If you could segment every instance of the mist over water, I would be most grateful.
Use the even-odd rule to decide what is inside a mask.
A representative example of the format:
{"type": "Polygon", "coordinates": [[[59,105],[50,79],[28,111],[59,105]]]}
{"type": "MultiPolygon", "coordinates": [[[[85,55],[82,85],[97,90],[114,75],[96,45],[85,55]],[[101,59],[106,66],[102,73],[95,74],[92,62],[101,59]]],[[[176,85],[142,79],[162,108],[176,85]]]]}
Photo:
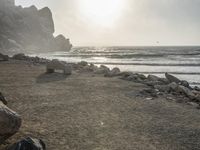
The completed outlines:
{"type": "Polygon", "coordinates": [[[146,74],[155,74],[159,76],[163,76],[165,72],[171,73],[177,76],[182,79],[186,80],[193,84],[200,84],[200,46],[184,47],[179,47],[174,47],[75,47],[69,52],[53,52],[49,53],[33,54],[44,58],[53,59],[57,59],[68,62],[75,62],[86,61],[90,63],[93,63],[97,65],[103,64],[111,68],[115,67],[119,67],[123,71],[127,71],[138,72],[146,74]]]}

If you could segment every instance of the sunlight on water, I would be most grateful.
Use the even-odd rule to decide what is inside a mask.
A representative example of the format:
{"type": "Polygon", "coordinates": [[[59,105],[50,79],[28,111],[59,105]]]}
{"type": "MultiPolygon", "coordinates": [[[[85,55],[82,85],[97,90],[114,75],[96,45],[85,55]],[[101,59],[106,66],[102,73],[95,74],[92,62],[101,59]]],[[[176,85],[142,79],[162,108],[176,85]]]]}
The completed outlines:
{"type": "Polygon", "coordinates": [[[191,82],[200,82],[200,47],[74,47],[71,52],[57,52],[38,54],[33,55],[38,55],[45,58],[52,59],[58,59],[63,61],[72,62],[76,62],[85,61],[99,65],[102,64],[106,65],[111,68],[115,67],[119,67],[123,71],[127,71],[140,72],[146,74],[153,74],[162,75],[166,72],[172,73],[177,75],[186,80],[186,79],[191,82]]]}

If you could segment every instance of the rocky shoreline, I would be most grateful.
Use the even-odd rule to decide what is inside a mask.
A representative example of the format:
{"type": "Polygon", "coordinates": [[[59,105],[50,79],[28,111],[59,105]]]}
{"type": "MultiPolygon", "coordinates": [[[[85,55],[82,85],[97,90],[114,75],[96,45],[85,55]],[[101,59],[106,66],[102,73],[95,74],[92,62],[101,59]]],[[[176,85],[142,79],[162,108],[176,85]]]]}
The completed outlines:
{"type": "MultiPolygon", "coordinates": [[[[115,68],[111,69],[103,65],[99,66],[94,65],[83,61],[78,63],[68,63],[63,61],[55,60],[50,60],[42,58],[36,57],[31,57],[21,53],[10,57],[6,55],[0,54],[0,61],[3,64],[8,62],[15,63],[28,64],[30,70],[32,70],[32,67],[36,68],[41,67],[44,72],[41,77],[45,80],[49,77],[56,78],[60,76],[63,81],[59,82],[66,86],[64,83],[66,78],[74,77],[73,83],[75,84],[77,75],[83,75],[87,76],[88,80],[93,77],[101,78],[108,81],[117,80],[121,83],[129,85],[133,85],[137,84],[141,86],[138,90],[128,91],[127,95],[124,95],[132,99],[138,99],[146,101],[146,103],[151,103],[151,101],[164,101],[178,105],[180,103],[184,105],[189,105],[193,108],[200,109],[200,87],[191,87],[189,83],[186,81],[181,80],[174,76],[170,74],[166,73],[164,79],[154,75],[150,75],[146,76],[142,74],[130,72],[121,72],[119,68],[115,68]],[[53,74],[54,70],[47,70],[52,69],[52,65],[56,72],[56,68],[62,69],[66,66],[68,67],[67,74],[62,75],[58,73],[53,74]],[[44,69],[46,67],[47,71],[46,73],[44,69]],[[59,64],[63,67],[58,67],[59,64]]],[[[6,120],[6,116],[11,119],[11,126],[7,125],[5,131],[10,131],[5,133],[0,130],[0,142],[3,143],[14,134],[18,131],[24,118],[19,116],[18,114],[10,109],[6,106],[8,102],[7,103],[6,99],[1,92],[0,95],[1,106],[0,113],[5,115],[1,115],[1,120],[4,120],[7,124],[6,120]]],[[[11,146],[12,148],[15,147],[15,149],[20,145],[28,140],[36,147],[45,147],[43,142],[38,139],[33,139],[28,137],[11,146]],[[39,141],[40,145],[35,145],[34,140],[39,141]]],[[[119,86],[122,84],[115,83],[119,86]]],[[[36,88],[40,85],[36,85],[35,89],[36,88]]],[[[56,82],[55,85],[59,86],[56,82]]],[[[9,150],[14,150],[10,148],[9,150]]],[[[23,121],[22,127],[24,123],[23,121]]]]}
{"type": "MultiPolygon", "coordinates": [[[[81,72],[90,72],[96,74],[101,74],[105,76],[103,77],[117,77],[124,80],[143,84],[147,85],[148,88],[143,91],[140,92],[139,96],[148,96],[148,99],[152,99],[157,97],[162,96],[166,97],[166,99],[176,101],[180,103],[182,102],[191,105],[195,106],[196,108],[200,108],[200,88],[196,86],[192,87],[191,87],[187,81],[178,79],[178,78],[170,74],[166,73],[165,74],[165,78],[161,78],[157,76],[153,75],[144,76],[146,75],[130,72],[121,72],[119,68],[114,68],[111,70],[107,67],[103,65],[97,66],[83,61],[76,64],[77,63],[68,63],[63,61],[59,61],[65,64],[71,65],[72,69],[81,72]]],[[[45,65],[52,61],[47,59],[36,57],[31,57],[21,53],[22,54],[17,54],[12,57],[11,59],[21,60],[30,62],[34,64],[41,64],[45,65]]]]}

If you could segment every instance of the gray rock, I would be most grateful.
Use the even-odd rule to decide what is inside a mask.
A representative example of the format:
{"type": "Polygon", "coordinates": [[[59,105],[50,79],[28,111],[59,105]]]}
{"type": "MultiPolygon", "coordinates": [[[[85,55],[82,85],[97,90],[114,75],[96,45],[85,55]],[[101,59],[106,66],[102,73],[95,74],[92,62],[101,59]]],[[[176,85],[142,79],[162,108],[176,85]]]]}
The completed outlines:
{"type": "Polygon", "coordinates": [[[0,103],[0,143],[4,142],[7,139],[16,133],[19,129],[21,125],[21,119],[19,115],[15,112],[10,109],[5,105],[1,102],[0,103]]]}
{"type": "Polygon", "coordinates": [[[55,59],[56,60],[53,60],[47,64],[46,68],[46,72],[48,73],[52,73],[56,70],[63,70],[63,73],[66,75],[71,75],[72,73],[72,66],[71,65],[67,65],[60,61],[55,59]]]}
{"type": "Polygon", "coordinates": [[[190,86],[188,82],[184,80],[183,79],[180,83],[181,85],[185,87],[190,88],[190,86]]]}
{"type": "Polygon", "coordinates": [[[7,150],[46,150],[46,146],[44,142],[40,139],[30,138],[32,137],[28,137],[16,143],[9,147],[8,148],[7,150]]]}
{"type": "Polygon", "coordinates": [[[200,91],[200,88],[196,86],[195,85],[194,90],[199,91],[200,91]]]}
{"type": "Polygon", "coordinates": [[[82,61],[78,63],[79,68],[80,67],[83,67],[88,65],[88,62],[84,61],[82,61]]]}
{"type": "Polygon", "coordinates": [[[111,70],[107,67],[103,65],[102,65],[93,73],[100,74],[108,74],[110,71],[111,70]]]}
{"type": "Polygon", "coordinates": [[[120,69],[116,67],[115,69],[114,67],[111,71],[104,74],[105,77],[110,77],[119,76],[120,72],[120,69]]]}
{"type": "Polygon", "coordinates": [[[143,82],[143,83],[149,86],[153,86],[154,87],[156,85],[163,85],[163,82],[159,81],[147,81],[143,82]]]}
{"type": "Polygon", "coordinates": [[[172,82],[179,83],[181,82],[178,78],[170,74],[166,73],[165,74],[166,80],[167,78],[169,82],[172,83],[172,82]]]}
{"type": "Polygon", "coordinates": [[[161,92],[170,92],[170,87],[167,85],[155,85],[154,88],[159,90],[161,92]]]}
{"type": "Polygon", "coordinates": [[[159,78],[159,81],[163,82],[164,84],[168,84],[171,83],[167,80],[169,79],[164,78],[159,78]]]}
{"type": "Polygon", "coordinates": [[[195,99],[195,94],[189,89],[188,88],[181,85],[179,85],[177,89],[177,92],[184,94],[190,99],[193,100],[195,99]]]}
{"type": "Polygon", "coordinates": [[[160,78],[154,75],[148,75],[147,78],[149,81],[159,81],[160,78]]]}
{"type": "Polygon", "coordinates": [[[148,78],[144,75],[142,74],[137,74],[139,73],[135,74],[139,77],[137,78],[141,78],[139,79],[144,80],[148,78]]]}
{"type": "Polygon", "coordinates": [[[178,85],[177,83],[173,82],[169,84],[168,85],[169,89],[172,91],[177,91],[178,85]]]}

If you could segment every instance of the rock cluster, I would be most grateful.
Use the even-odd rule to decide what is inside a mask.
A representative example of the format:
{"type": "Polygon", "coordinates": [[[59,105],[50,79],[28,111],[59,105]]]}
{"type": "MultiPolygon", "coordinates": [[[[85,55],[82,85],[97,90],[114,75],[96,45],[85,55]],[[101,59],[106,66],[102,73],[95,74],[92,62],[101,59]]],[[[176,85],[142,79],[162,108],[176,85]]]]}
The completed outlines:
{"type": "Polygon", "coordinates": [[[165,78],[161,78],[154,75],[148,75],[146,78],[144,75],[131,73],[132,72],[125,72],[120,74],[122,74],[121,80],[122,79],[139,83],[145,84],[150,87],[149,88],[141,91],[141,94],[153,97],[157,97],[160,95],[165,95],[168,100],[170,98],[168,97],[173,97],[173,99],[179,99],[179,102],[185,102],[190,104],[192,102],[197,104],[198,106],[200,103],[200,91],[198,87],[191,87],[187,81],[181,80],[174,76],[168,73],[165,73],[165,78]]]}
{"type": "Polygon", "coordinates": [[[69,40],[64,37],[63,35],[59,35],[56,37],[53,36],[55,30],[54,28],[54,24],[51,11],[48,7],[43,8],[39,10],[34,6],[31,6],[27,8],[23,8],[20,6],[15,6],[14,0],[1,0],[0,3],[0,51],[9,54],[22,52],[29,51],[56,51],[54,50],[61,51],[69,51],[72,46],[69,40]]]}
{"type": "Polygon", "coordinates": [[[38,57],[37,56],[35,57],[26,56],[25,54],[21,53],[15,55],[11,58],[13,59],[18,60],[28,61],[29,62],[41,64],[48,64],[46,63],[50,62],[50,60],[38,57]]]}

